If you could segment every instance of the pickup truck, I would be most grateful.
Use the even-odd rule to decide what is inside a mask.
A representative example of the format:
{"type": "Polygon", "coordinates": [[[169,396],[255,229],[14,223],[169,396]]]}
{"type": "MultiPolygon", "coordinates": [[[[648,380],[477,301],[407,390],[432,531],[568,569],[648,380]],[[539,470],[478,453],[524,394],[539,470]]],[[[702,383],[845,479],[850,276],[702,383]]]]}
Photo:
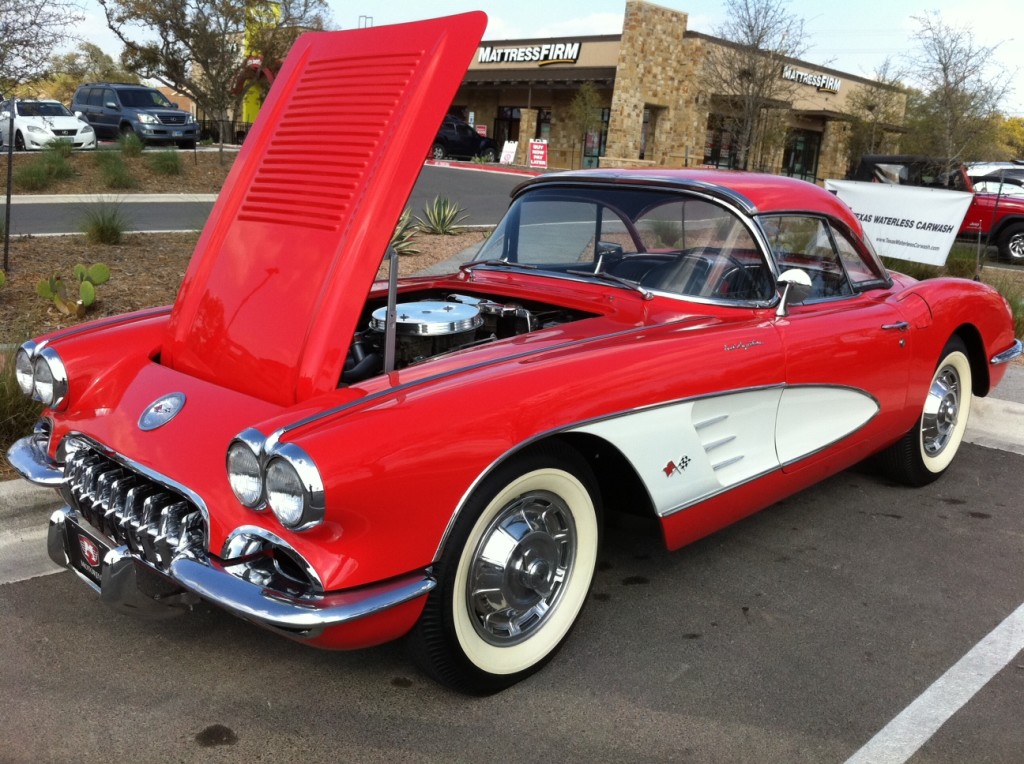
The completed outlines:
{"type": "Polygon", "coordinates": [[[959,239],[977,242],[980,238],[984,244],[997,246],[1000,258],[1018,264],[1024,264],[1024,181],[1019,177],[1012,177],[995,172],[980,176],[969,173],[967,166],[929,157],[904,155],[872,155],[862,157],[850,180],[878,182],[965,191],[973,193],[973,199],[957,235],[959,239]]]}

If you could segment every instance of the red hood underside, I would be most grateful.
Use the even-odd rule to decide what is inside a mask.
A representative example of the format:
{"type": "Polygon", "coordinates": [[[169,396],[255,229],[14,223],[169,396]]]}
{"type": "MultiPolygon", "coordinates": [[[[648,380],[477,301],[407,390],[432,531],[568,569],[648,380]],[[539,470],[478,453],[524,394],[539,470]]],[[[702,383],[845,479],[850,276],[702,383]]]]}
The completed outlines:
{"type": "Polygon", "coordinates": [[[162,363],[177,370],[284,406],[335,387],[368,290],[439,125],[457,90],[487,23],[481,12],[428,21],[353,31],[303,34],[294,45],[233,168],[200,239],[173,310],[162,352],[162,363]]]}

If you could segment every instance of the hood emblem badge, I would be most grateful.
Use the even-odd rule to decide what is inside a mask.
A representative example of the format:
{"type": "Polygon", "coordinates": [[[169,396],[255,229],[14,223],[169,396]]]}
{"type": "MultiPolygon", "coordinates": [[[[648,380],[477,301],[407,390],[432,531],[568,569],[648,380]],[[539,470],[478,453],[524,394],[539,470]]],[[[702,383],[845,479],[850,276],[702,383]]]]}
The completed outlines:
{"type": "Polygon", "coordinates": [[[185,394],[175,392],[159,398],[144,411],[139,420],[138,425],[141,430],[146,431],[157,429],[173,419],[181,410],[186,402],[185,394]]]}

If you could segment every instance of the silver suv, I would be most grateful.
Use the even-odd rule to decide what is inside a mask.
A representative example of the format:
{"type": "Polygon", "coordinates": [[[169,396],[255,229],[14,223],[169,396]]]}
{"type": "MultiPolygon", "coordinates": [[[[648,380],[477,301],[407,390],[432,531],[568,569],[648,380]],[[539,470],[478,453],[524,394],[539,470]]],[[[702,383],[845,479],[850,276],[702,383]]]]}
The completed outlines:
{"type": "Polygon", "coordinates": [[[192,114],[180,109],[158,90],[144,85],[111,83],[88,83],[77,87],[72,102],[72,110],[91,125],[100,139],[115,140],[122,136],[134,134],[144,143],[174,143],[182,148],[195,148],[199,128],[192,114]]]}

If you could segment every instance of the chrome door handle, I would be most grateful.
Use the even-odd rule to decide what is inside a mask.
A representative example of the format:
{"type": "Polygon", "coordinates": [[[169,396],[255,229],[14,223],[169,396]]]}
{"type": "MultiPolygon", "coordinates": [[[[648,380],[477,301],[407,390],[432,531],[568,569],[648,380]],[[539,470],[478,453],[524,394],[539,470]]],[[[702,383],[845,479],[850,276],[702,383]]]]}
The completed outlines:
{"type": "Polygon", "coordinates": [[[909,330],[909,323],[905,321],[902,321],[897,323],[892,324],[888,324],[882,325],[882,329],[887,331],[894,330],[901,331],[901,332],[909,330]]]}

